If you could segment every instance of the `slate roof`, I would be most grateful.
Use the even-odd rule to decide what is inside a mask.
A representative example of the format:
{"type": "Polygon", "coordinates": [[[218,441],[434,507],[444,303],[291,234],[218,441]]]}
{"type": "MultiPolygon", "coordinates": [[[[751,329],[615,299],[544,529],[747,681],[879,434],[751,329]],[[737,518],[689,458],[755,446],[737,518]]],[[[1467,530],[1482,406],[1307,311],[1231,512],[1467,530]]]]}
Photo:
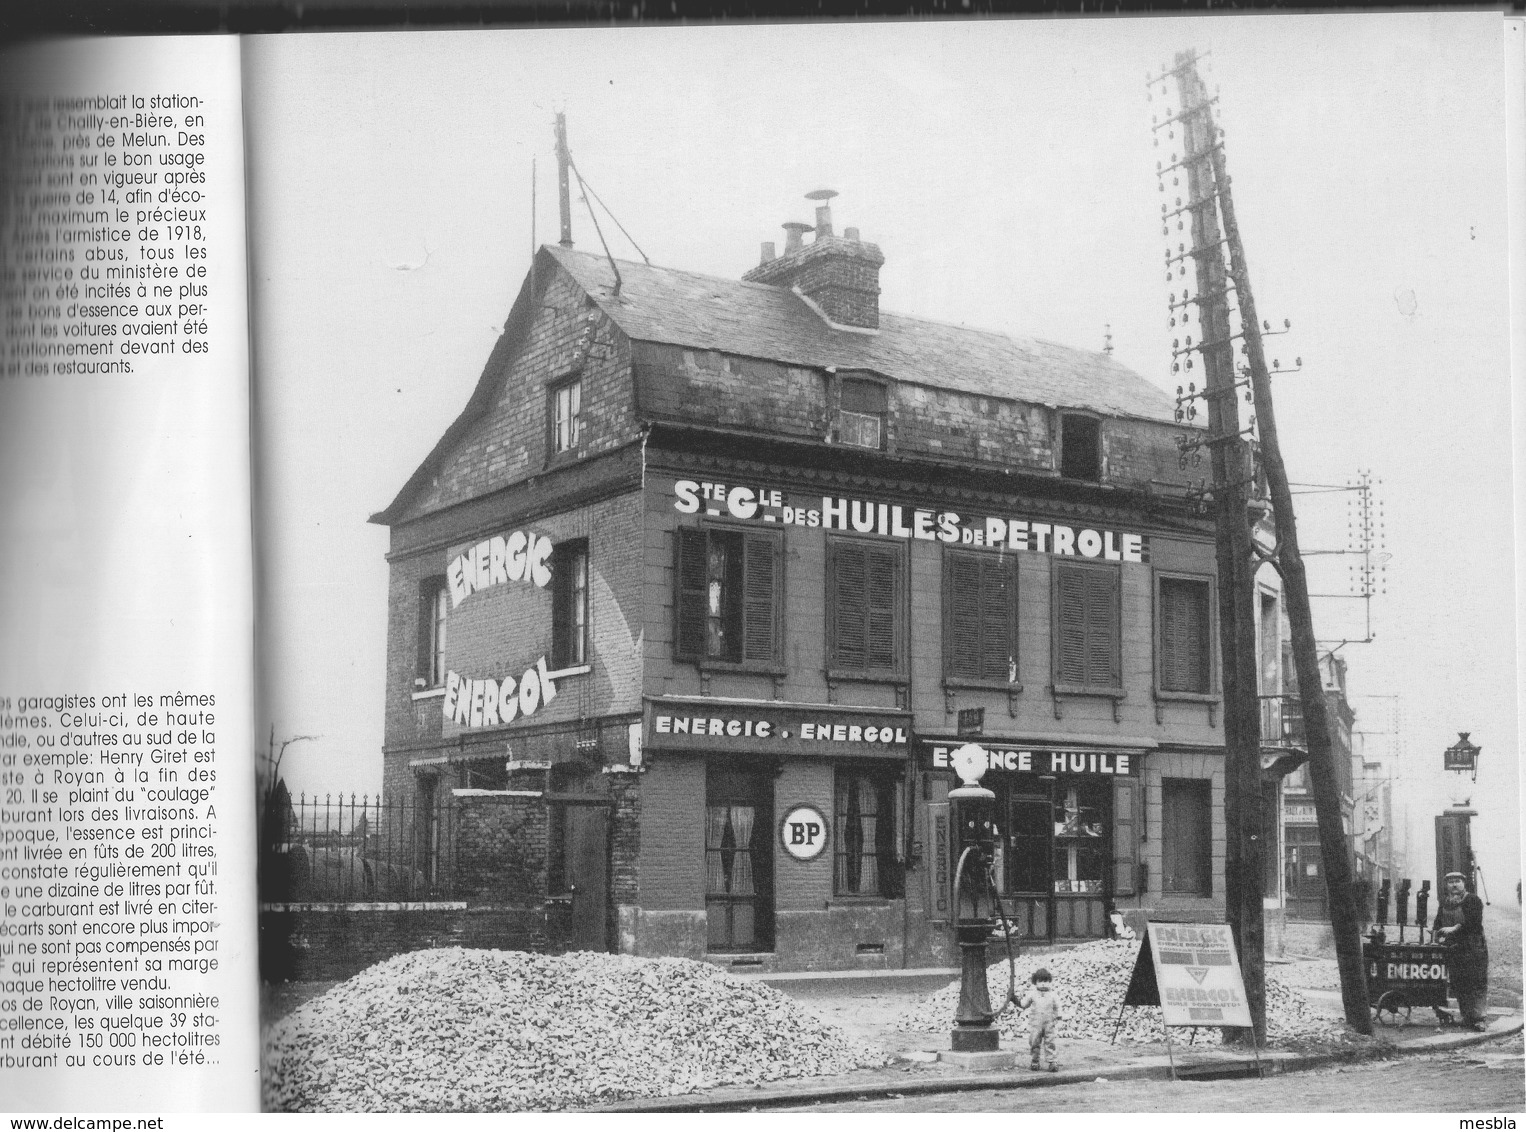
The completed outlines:
{"type": "Polygon", "coordinates": [[[1039,404],[1091,409],[1102,414],[1171,421],[1175,405],[1167,394],[1107,355],[999,333],[881,311],[877,335],[834,329],[811,306],[786,288],[617,260],[623,284],[619,299],[611,297],[614,276],[605,257],[548,244],[547,249],[631,339],[820,368],[867,369],[899,381],[1039,404]]]}

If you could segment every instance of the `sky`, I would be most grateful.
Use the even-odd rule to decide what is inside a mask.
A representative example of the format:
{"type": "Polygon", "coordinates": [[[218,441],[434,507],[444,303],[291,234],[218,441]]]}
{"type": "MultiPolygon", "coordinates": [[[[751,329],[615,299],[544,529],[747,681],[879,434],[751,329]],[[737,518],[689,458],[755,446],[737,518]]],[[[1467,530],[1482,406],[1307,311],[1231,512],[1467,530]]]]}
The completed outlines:
{"type": "MultiPolygon", "coordinates": [[[[528,269],[533,244],[557,239],[553,114],[566,111],[571,152],[583,177],[654,264],[738,278],[789,220],[813,220],[808,190],[835,188],[834,221],[882,247],[882,308],[1098,350],[1110,332],[1115,358],[1170,392],[1171,337],[1159,207],[1185,187],[1159,189],[1154,171],[1181,143],[1150,127],[1176,100],[1145,83],[1184,48],[1209,52],[1202,71],[1216,104],[1258,311],[1291,332],[1268,340],[1268,354],[1302,370],[1274,380],[1284,458],[1295,483],[1342,485],[1366,470],[1382,511],[1386,590],[1371,601],[1372,640],[1340,648],[1367,749],[1390,760],[1412,840],[1411,875],[1432,874],[1431,821],[1449,797],[1440,754],[1465,729],[1482,748],[1474,836],[1487,884],[1503,897],[1520,874],[1504,36],[1498,13],[1407,14],[841,24],[282,36],[245,41],[263,664],[269,717],[278,738],[304,734],[283,767],[292,790],[373,792],[380,787],[388,534],[365,519],[388,504],[466,402],[528,269]]],[[[1299,527],[1306,549],[1344,549],[1349,492],[1300,496],[1299,527]]],[[[1363,602],[1315,598],[1316,634],[1330,643],[1367,636],[1363,602]]],[[[1314,592],[1347,593],[1346,558],[1311,559],[1314,592]]],[[[585,208],[574,201],[575,245],[600,250],[585,208]]],[[[640,256],[600,214],[615,256],[640,256]]]]}

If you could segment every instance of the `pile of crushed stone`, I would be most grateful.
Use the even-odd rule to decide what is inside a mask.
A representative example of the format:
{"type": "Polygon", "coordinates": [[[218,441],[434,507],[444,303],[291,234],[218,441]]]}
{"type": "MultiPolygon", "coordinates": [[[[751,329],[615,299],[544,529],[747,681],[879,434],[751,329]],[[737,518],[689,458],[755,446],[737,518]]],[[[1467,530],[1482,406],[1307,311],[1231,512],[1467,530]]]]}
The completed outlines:
{"type": "MultiPolygon", "coordinates": [[[[1057,1036],[1110,1041],[1141,943],[1114,939],[1091,941],[1060,952],[1037,956],[1019,955],[1016,960],[1018,994],[1028,987],[1031,973],[1042,966],[1050,972],[1067,1015],[1061,1022],[1057,1036]]],[[[1317,1009],[1269,969],[1266,980],[1268,1045],[1284,1046],[1357,1040],[1340,1017],[1317,1009]]],[[[959,984],[955,982],[918,1002],[898,1019],[897,1029],[914,1032],[950,1030],[959,1000],[959,984]]],[[[1118,1043],[1152,1043],[1165,1041],[1165,1029],[1159,1007],[1127,1007],[1117,1034],[1118,1043]]],[[[1005,956],[988,968],[987,977],[993,1007],[1000,1008],[1009,987],[1009,970],[1005,956]]],[[[1016,1041],[1026,1036],[1029,1011],[1012,1007],[997,1019],[1003,1039],[1016,1041]]],[[[1215,1027],[1200,1028],[1195,1039],[1198,1044],[1220,1043],[1223,1031],[1215,1027]]]]}
{"type": "Polygon", "coordinates": [[[556,956],[452,947],[401,954],[376,965],[304,1004],[269,1028],[265,1036],[263,1088],[267,1111],[541,1111],[591,1106],[636,1097],[677,1095],[719,1086],[843,1072],[886,1064],[888,1056],[805,1012],[783,993],[760,983],[735,979],[714,966],[684,959],[653,959],[585,952],[556,956]]]}

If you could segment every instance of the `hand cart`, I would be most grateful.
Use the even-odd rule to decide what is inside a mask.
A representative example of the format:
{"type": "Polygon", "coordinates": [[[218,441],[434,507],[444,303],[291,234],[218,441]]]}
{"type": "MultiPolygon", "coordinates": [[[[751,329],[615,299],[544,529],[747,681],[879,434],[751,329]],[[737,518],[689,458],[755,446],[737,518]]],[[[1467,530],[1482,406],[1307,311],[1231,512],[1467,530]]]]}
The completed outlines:
{"type": "Polygon", "coordinates": [[[1369,1002],[1376,1022],[1384,1022],[1386,1013],[1388,1024],[1408,1024],[1412,1008],[1417,1007],[1432,1007],[1444,1021],[1448,1018],[1448,950],[1443,944],[1388,942],[1375,933],[1363,942],[1362,953],[1365,966],[1369,1002]]]}

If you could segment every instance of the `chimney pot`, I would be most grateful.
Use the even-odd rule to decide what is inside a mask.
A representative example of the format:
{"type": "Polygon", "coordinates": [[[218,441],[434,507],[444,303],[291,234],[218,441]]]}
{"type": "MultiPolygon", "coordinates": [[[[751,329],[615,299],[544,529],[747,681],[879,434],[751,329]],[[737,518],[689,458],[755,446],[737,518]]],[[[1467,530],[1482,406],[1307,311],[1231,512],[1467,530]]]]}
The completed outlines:
{"type": "Polygon", "coordinates": [[[772,241],[764,241],[761,246],[761,256],[760,263],[765,264],[773,261],[776,257],[775,243],[772,241]]]}
{"type": "Polygon", "coordinates": [[[816,206],[816,219],[815,234],[817,239],[833,236],[833,229],[830,205],[826,202],[816,206]]]}
{"type": "Polygon", "coordinates": [[[802,222],[786,222],[783,226],[787,234],[786,243],[784,251],[785,255],[798,251],[803,247],[803,233],[810,230],[812,226],[802,222]]]}
{"type": "Polygon", "coordinates": [[[858,228],[854,227],[847,227],[844,232],[844,236],[848,241],[856,242],[860,242],[860,233],[858,228]]]}

